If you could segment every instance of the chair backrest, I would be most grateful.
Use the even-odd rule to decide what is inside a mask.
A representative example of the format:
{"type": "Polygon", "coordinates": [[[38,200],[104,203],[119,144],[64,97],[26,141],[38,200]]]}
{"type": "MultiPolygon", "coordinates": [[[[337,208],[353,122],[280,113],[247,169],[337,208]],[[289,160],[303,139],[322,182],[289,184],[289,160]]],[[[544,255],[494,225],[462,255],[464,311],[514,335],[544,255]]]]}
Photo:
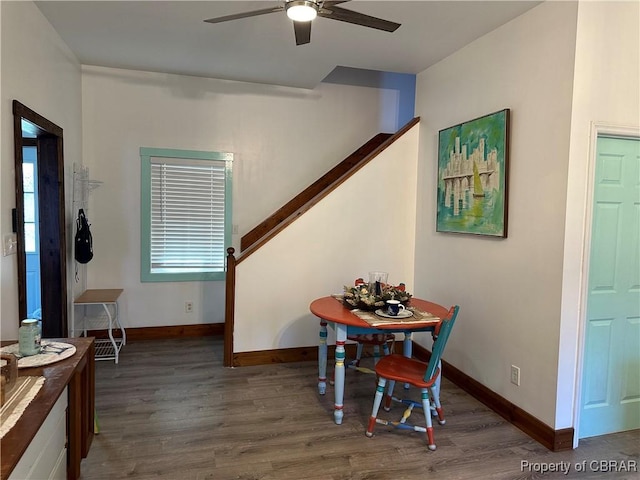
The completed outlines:
{"type": "Polygon", "coordinates": [[[458,305],[451,307],[446,318],[442,320],[439,332],[435,342],[434,343],[430,359],[425,373],[424,380],[427,381],[432,378],[435,373],[440,361],[443,352],[451,331],[455,322],[458,313],[459,307],[458,305]]]}

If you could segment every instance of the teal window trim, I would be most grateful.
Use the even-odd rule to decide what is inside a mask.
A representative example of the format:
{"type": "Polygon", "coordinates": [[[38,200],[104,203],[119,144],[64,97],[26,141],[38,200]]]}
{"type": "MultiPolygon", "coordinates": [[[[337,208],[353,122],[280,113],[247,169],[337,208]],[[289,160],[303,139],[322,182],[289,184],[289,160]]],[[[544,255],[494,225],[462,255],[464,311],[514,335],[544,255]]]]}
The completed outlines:
{"type": "Polygon", "coordinates": [[[224,249],[224,269],[220,271],[182,273],[151,273],[151,170],[152,158],[163,158],[181,160],[205,160],[223,162],[225,175],[224,183],[225,187],[224,202],[224,242],[225,246],[231,246],[232,220],[232,172],[233,154],[226,152],[212,152],[140,147],[141,165],[141,243],[140,247],[141,257],[141,265],[140,274],[141,282],[171,282],[194,281],[215,281],[224,280],[226,276],[226,247],[224,249]]]}

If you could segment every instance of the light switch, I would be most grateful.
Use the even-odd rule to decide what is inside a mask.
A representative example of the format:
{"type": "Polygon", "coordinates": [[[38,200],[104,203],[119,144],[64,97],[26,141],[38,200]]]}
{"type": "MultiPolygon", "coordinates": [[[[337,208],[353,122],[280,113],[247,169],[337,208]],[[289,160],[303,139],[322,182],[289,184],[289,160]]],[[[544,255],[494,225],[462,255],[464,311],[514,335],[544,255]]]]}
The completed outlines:
{"type": "Polygon", "coordinates": [[[17,239],[15,233],[12,233],[3,235],[3,256],[13,255],[17,253],[17,239]]]}

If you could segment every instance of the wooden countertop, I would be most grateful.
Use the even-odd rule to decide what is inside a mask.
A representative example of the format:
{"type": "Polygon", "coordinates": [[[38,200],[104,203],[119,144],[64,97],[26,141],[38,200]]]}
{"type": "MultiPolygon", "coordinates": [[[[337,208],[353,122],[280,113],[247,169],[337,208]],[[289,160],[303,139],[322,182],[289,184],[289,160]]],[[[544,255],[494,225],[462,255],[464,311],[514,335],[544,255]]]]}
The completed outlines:
{"type": "MultiPolygon", "coordinates": [[[[19,420],[5,435],[0,442],[1,460],[1,480],[7,479],[24,453],[40,427],[65,388],[69,383],[80,363],[86,359],[87,353],[95,340],[91,338],[74,338],[52,339],[56,341],[72,344],[76,346],[76,352],[72,357],[46,366],[20,369],[19,376],[44,376],[46,380],[38,393],[19,420]]],[[[2,341],[1,346],[16,343],[15,341],[2,341]]]]}

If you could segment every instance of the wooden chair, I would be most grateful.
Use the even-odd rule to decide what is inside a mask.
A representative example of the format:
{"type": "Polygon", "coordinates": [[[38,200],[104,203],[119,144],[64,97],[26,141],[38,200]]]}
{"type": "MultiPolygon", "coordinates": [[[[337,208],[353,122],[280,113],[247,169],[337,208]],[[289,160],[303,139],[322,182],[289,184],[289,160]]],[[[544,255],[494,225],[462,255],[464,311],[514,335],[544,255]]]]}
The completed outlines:
{"type": "Polygon", "coordinates": [[[360,363],[365,345],[373,346],[374,364],[375,366],[380,359],[380,348],[382,345],[384,356],[388,356],[394,351],[395,345],[395,336],[392,332],[387,334],[367,334],[349,335],[346,339],[357,342],[356,351],[356,358],[347,364],[347,367],[358,370],[365,373],[375,373],[369,369],[360,366],[360,363]]]}
{"type": "Polygon", "coordinates": [[[379,378],[377,386],[371,415],[366,433],[367,437],[372,437],[374,428],[377,423],[397,428],[426,433],[428,447],[431,451],[436,449],[434,438],[431,415],[432,410],[436,411],[440,425],[445,423],[444,411],[441,406],[436,381],[440,374],[440,360],[459,310],[459,306],[453,306],[449,311],[447,318],[443,319],[439,327],[428,364],[396,354],[390,355],[383,358],[376,364],[375,371],[379,378]],[[387,382],[388,386],[384,409],[389,412],[392,402],[402,403],[407,406],[401,419],[396,422],[377,418],[379,409],[387,382]],[[406,383],[421,389],[421,403],[408,399],[401,399],[392,395],[396,381],[406,383]],[[425,426],[408,423],[408,419],[415,407],[423,409],[425,426]]]}

